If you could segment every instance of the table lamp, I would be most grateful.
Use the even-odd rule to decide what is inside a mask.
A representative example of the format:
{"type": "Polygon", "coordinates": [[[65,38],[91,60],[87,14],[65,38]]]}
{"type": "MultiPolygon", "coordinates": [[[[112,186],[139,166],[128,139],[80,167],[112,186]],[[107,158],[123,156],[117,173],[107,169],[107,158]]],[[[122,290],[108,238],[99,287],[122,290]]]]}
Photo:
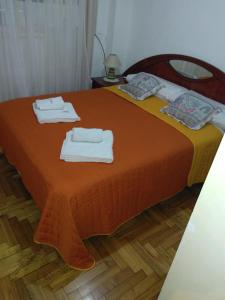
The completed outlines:
{"type": "Polygon", "coordinates": [[[107,70],[107,73],[105,78],[104,76],[104,81],[113,82],[117,82],[119,81],[117,77],[116,79],[116,70],[121,64],[119,59],[117,55],[115,54],[109,54],[107,58],[105,59],[104,64],[107,70]]]}

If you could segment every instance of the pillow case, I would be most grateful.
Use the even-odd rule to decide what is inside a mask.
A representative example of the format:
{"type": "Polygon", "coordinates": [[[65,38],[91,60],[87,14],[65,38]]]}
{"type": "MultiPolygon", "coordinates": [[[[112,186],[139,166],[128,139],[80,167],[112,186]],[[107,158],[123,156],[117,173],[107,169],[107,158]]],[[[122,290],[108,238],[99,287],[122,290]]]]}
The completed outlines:
{"type": "Polygon", "coordinates": [[[128,84],[122,85],[119,86],[119,89],[128,94],[137,100],[143,100],[148,97],[154,94],[161,88],[161,84],[159,80],[150,74],[143,72],[136,74],[133,78],[132,78],[128,84]]]}
{"type": "Polygon", "coordinates": [[[187,89],[183,87],[173,83],[169,81],[157,76],[150,73],[141,72],[141,73],[134,74],[130,74],[126,76],[126,79],[129,84],[138,74],[149,74],[159,80],[161,87],[155,94],[158,97],[166,100],[172,102],[179,96],[185,92],[188,91],[187,89]]]}
{"type": "Polygon", "coordinates": [[[204,101],[204,97],[199,96],[192,92],[186,92],[180,96],[173,102],[167,106],[162,108],[161,112],[165,113],[183,124],[188,127],[194,130],[197,130],[203,127],[208,121],[212,119],[213,115],[217,112],[217,108],[213,105],[204,101]]]}
{"type": "Polygon", "coordinates": [[[190,92],[198,97],[202,97],[200,98],[202,99],[206,102],[213,105],[214,107],[215,108],[216,108],[218,112],[224,111],[225,113],[225,104],[223,104],[215,100],[202,95],[202,94],[199,93],[192,90],[190,90],[190,92]]]}

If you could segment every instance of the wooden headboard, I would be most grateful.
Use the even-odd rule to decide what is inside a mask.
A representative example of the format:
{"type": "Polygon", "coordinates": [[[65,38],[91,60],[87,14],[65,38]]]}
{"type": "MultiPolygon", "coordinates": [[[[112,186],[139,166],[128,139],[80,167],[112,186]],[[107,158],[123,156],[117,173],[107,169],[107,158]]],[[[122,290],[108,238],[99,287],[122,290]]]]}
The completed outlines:
{"type": "Polygon", "coordinates": [[[193,90],[201,94],[218,101],[219,102],[225,104],[225,73],[213,66],[199,59],[188,56],[176,54],[165,54],[161,55],[158,55],[146,58],[138,62],[126,70],[123,74],[125,76],[129,74],[137,73],[142,71],[154,74],[162,78],[170,81],[177,84],[185,87],[188,89],[193,90]],[[179,73],[173,68],[169,62],[171,60],[182,60],[191,62],[201,66],[207,70],[212,73],[212,77],[203,79],[196,79],[188,78],[184,76],[179,73]]]}

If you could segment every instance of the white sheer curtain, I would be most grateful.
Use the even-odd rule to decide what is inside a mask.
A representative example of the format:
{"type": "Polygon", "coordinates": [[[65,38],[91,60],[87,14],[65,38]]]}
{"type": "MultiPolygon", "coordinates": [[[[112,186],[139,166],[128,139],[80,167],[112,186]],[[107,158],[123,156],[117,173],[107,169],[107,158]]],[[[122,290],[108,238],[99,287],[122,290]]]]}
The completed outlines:
{"type": "Polygon", "coordinates": [[[96,7],[95,5],[88,9],[88,0],[0,0],[0,101],[18,97],[75,90],[83,89],[89,87],[90,79],[89,80],[91,51],[87,48],[87,43],[91,48],[92,27],[87,30],[87,15],[92,16],[92,25],[96,17],[96,7]]]}

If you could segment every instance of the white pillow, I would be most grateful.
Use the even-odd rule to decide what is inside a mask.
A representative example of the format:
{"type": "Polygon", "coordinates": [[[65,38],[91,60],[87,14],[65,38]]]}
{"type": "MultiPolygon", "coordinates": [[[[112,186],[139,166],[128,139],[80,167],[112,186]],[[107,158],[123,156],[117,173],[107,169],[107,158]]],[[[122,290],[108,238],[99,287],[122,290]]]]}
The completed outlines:
{"type": "Polygon", "coordinates": [[[211,119],[210,123],[218,128],[224,133],[225,131],[225,111],[223,111],[213,116],[212,121],[211,119]]]}
{"type": "Polygon", "coordinates": [[[128,74],[125,78],[128,83],[135,77],[138,73],[134,74],[128,74]]]}
{"type": "Polygon", "coordinates": [[[184,93],[188,91],[188,90],[180,86],[171,84],[165,84],[165,86],[160,89],[156,94],[156,96],[162,99],[164,99],[170,102],[176,101],[174,100],[184,93]]]}

